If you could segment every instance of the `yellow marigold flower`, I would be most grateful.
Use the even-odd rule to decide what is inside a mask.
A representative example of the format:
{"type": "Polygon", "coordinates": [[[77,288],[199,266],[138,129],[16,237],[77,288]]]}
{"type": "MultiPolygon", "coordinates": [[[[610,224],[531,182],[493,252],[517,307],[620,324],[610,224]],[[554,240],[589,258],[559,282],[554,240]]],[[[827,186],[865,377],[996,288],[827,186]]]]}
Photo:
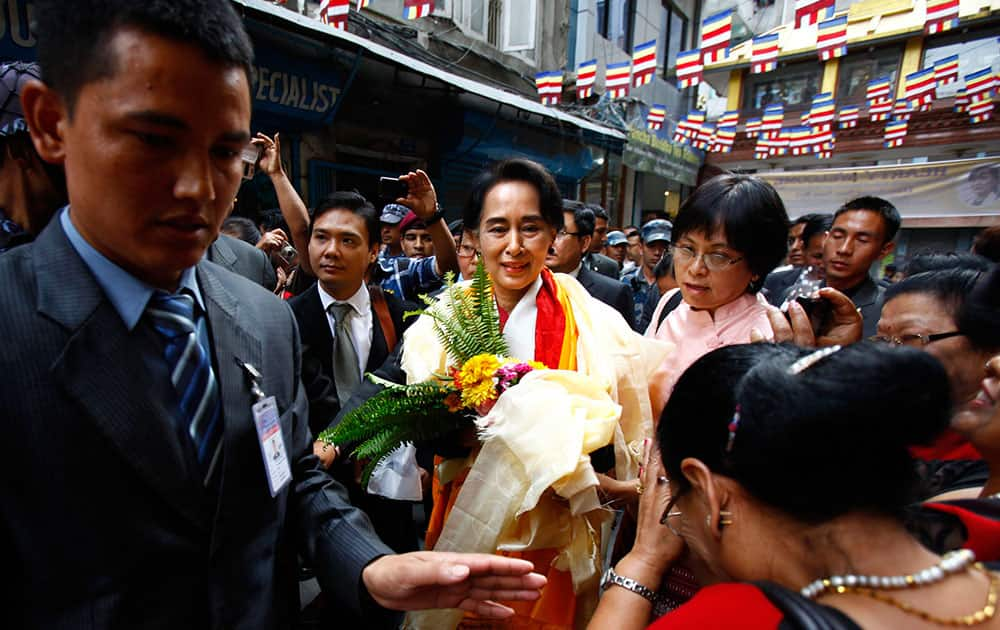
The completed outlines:
{"type": "Polygon", "coordinates": [[[475,386],[484,380],[492,381],[494,374],[501,364],[499,359],[495,355],[489,354],[480,354],[469,359],[461,368],[458,375],[458,386],[463,390],[467,388],[475,386]]]}
{"type": "Polygon", "coordinates": [[[462,401],[465,406],[470,407],[475,407],[494,399],[497,395],[496,391],[491,380],[485,379],[476,384],[462,390],[462,401]]]}

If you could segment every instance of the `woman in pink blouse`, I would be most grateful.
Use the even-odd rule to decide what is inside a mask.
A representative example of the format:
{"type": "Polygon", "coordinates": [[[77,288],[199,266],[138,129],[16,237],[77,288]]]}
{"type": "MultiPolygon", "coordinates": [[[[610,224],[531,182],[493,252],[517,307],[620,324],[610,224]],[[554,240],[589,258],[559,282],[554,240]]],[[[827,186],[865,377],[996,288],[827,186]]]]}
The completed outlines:
{"type": "Polygon", "coordinates": [[[662,410],[676,381],[686,368],[703,355],[719,347],[748,342],[755,327],[765,337],[772,337],[765,300],[757,294],[767,276],[787,254],[788,217],[780,197],[768,183],[748,175],[722,174],[703,184],[682,205],[674,223],[671,251],[678,288],[662,295],[645,335],[673,342],[677,348],[661,365],[651,384],[655,418],[662,410]]]}

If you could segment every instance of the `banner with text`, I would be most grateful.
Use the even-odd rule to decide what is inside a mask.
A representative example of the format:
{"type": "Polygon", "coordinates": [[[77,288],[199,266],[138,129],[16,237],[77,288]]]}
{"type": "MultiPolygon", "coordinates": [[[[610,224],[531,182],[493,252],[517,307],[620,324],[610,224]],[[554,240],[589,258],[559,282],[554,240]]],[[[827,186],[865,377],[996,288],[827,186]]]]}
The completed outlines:
{"type": "Polygon", "coordinates": [[[860,196],[875,196],[883,198],[895,205],[904,219],[929,219],[967,217],[1000,216],[1000,157],[901,165],[781,172],[758,172],[758,176],[772,184],[781,196],[791,218],[812,212],[833,212],[845,202],[860,196]]]}

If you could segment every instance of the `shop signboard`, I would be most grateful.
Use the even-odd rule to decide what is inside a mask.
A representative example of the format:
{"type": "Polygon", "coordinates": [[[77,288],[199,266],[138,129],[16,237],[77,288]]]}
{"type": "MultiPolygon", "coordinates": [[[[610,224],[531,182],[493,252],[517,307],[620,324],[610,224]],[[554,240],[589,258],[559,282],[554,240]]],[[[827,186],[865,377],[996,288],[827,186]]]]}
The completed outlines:
{"type": "Polygon", "coordinates": [[[325,124],[330,122],[341,94],[344,83],[343,78],[331,70],[285,54],[271,47],[257,44],[251,79],[254,110],[310,123],[325,124]]]}
{"type": "Polygon", "coordinates": [[[29,26],[34,12],[34,3],[23,0],[9,0],[0,3],[0,60],[7,61],[15,60],[22,61],[34,61],[36,57],[36,47],[37,41],[29,26]]]}
{"type": "Polygon", "coordinates": [[[886,199],[898,208],[904,220],[997,216],[1000,212],[1000,157],[897,165],[781,172],[757,172],[758,176],[772,184],[780,195],[791,217],[813,212],[833,212],[844,202],[860,196],[876,196],[886,199]]]}
{"type": "Polygon", "coordinates": [[[637,171],[651,173],[686,186],[694,186],[702,160],[698,153],[686,146],[674,143],[646,131],[633,128],[629,130],[628,139],[623,152],[623,162],[629,167],[637,171]]]}

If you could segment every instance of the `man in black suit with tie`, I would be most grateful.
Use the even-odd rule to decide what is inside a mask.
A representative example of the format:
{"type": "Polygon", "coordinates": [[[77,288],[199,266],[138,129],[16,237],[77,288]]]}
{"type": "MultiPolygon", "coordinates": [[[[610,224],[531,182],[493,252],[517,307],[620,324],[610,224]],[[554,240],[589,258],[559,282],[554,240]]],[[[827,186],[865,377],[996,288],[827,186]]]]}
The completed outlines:
{"type": "MultiPolygon", "coordinates": [[[[310,228],[309,257],[318,282],[289,302],[298,322],[303,351],[303,379],[310,405],[310,427],[315,436],[331,425],[341,407],[358,389],[366,372],[374,372],[392,352],[409,322],[403,320],[404,304],[397,297],[365,284],[366,272],[377,258],[380,245],[378,216],[373,206],[357,192],[336,192],[321,201],[314,211],[310,228]]],[[[406,449],[398,463],[412,465],[410,481],[417,480],[402,492],[369,493],[357,484],[352,461],[340,461],[333,469],[334,476],[349,488],[351,501],[367,513],[381,539],[398,552],[416,550],[417,537],[412,516],[412,502],[421,500],[418,470],[412,449],[406,449]]],[[[337,449],[317,440],[314,451],[327,468],[334,462],[337,449]]],[[[376,469],[374,490],[379,491],[380,471],[376,469]]],[[[435,202],[431,199],[429,212],[434,212],[435,202]]]]}
{"type": "Polygon", "coordinates": [[[249,140],[251,46],[238,15],[225,0],[81,0],[71,3],[37,0],[34,27],[44,82],[30,82],[21,98],[38,155],[65,167],[70,203],[33,242],[0,256],[0,333],[3,337],[0,425],[9,448],[0,465],[5,482],[0,490],[0,558],[17,581],[0,595],[7,626],[41,628],[291,628],[298,610],[296,557],[306,558],[336,602],[380,627],[397,621],[387,609],[461,606],[503,616],[509,612],[481,599],[532,598],[543,578],[527,575],[524,564],[492,557],[425,553],[393,555],[313,455],[306,400],[300,380],[299,340],[291,309],[258,286],[202,258],[216,237],[241,179],[240,151],[249,140]]]}
{"type": "Polygon", "coordinates": [[[545,264],[554,272],[565,273],[574,276],[592,296],[617,310],[632,328],[634,320],[634,302],[631,290],[626,284],[608,278],[588,268],[583,262],[584,254],[589,251],[594,233],[595,219],[594,212],[582,203],[564,200],[564,223],[550,249],[545,264]]]}

